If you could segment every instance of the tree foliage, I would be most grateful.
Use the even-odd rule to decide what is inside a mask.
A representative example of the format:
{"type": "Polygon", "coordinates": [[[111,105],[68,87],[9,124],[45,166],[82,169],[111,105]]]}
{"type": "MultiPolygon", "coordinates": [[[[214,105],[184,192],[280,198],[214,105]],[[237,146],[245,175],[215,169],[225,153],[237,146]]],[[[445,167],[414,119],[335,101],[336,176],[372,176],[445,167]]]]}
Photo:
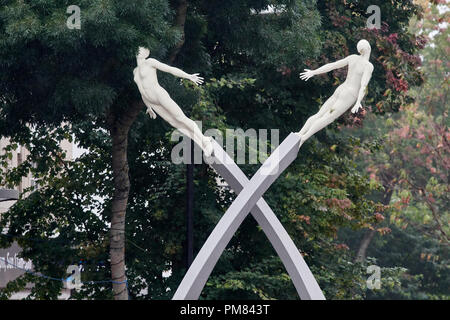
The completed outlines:
{"type": "Polygon", "coordinates": [[[379,139],[383,148],[371,154],[367,149],[363,154],[361,164],[368,171],[373,182],[382,184],[392,195],[389,208],[384,215],[380,215],[380,224],[377,229],[383,236],[374,238],[368,250],[368,256],[377,258],[377,263],[383,266],[405,268],[396,285],[379,293],[371,293],[371,298],[419,299],[448,298],[448,289],[449,273],[448,267],[449,229],[449,197],[449,161],[448,84],[448,29],[444,24],[448,19],[448,4],[428,1],[420,1],[424,13],[422,18],[417,17],[411,20],[410,31],[427,39],[427,44],[420,52],[422,63],[421,69],[425,79],[423,85],[410,88],[408,93],[416,102],[402,105],[399,114],[387,113],[383,116],[370,116],[365,119],[362,134],[363,139],[379,139]]]}
{"type": "MultiPolygon", "coordinates": [[[[366,30],[366,9],[373,1],[271,1],[251,0],[213,1],[190,0],[184,29],[175,23],[179,1],[156,0],[127,2],[110,0],[82,2],[82,30],[69,30],[64,26],[66,2],[3,0],[0,12],[0,77],[1,107],[0,134],[31,149],[31,157],[17,168],[3,173],[2,184],[13,184],[30,171],[39,178],[40,188],[21,200],[2,216],[1,226],[7,225],[24,250],[22,255],[32,260],[36,271],[62,278],[68,264],[78,261],[83,264],[82,281],[111,279],[108,249],[110,222],[115,187],[112,163],[112,139],[108,118],[121,119],[139,98],[131,76],[137,47],[143,45],[150,47],[152,56],[166,62],[182,38],[184,42],[172,62],[189,72],[201,72],[208,80],[206,86],[194,88],[162,74],[161,83],[186,112],[206,128],[280,129],[280,139],[300,129],[307,117],[313,114],[345,76],[345,70],[339,70],[306,83],[297,78],[303,68],[313,68],[356,52],[356,43],[363,37],[372,43],[375,70],[366,102],[367,108],[379,113],[396,111],[409,100],[404,85],[413,86],[422,82],[416,50],[422,46],[422,39],[404,30],[409,20],[420,9],[409,2],[380,3],[383,14],[383,29],[366,30]],[[58,150],[58,140],[73,135],[75,141],[90,151],[75,161],[65,161],[58,150]],[[270,4],[281,10],[275,14],[257,14],[270,4]],[[61,122],[71,124],[60,129],[61,122]]],[[[357,125],[364,115],[346,117],[305,144],[298,159],[264,196],[301,250],[328,299],[364,297],[365,274],[348,249],[336,236],[341,227],[359,229],[377,222],[377,214],[385,207],[366,196],[381,186],[370,182],[368,175],[357,168],[352,158],[359,140],[342,137],[336,129],[346,124],[357,125]]],[[[170,299],[186,271],[184,257],[185,167],[169,162],[174,142],[170,141],[170,127],[160,119],[151,120],[140,111],[129,130],[127,151],[130,183],[125,229],[127,278],[131,297],[137,299],[170,299]]],[[[297,299],[296,292],[275,252],[253,219],[248,217],[232,240],[217,265],[202,295],[202,299],[242,298],[297,299]]],[[[235,196],[231,191],[217,185],[216,174],[206,165],[196,165],[195,172],[195,247],[197,252],[235,196]]],[[[56,298],[62,284],[27,276],[9,284],[5,297],[29,280],[37,283],[31,295],[36,298],[56,298]]],[[[86,284],[73,298],[112,298],[111,285],[107,283],[86,284]]],[[[259,166],[245,165],[241,167],[250,177],[259,166]]],[[[2,246],[7,246],[13,238],[0,237],[2,246]]],[[[376,148],[376,143],[366,143],[365,147],[376,148]]]]}

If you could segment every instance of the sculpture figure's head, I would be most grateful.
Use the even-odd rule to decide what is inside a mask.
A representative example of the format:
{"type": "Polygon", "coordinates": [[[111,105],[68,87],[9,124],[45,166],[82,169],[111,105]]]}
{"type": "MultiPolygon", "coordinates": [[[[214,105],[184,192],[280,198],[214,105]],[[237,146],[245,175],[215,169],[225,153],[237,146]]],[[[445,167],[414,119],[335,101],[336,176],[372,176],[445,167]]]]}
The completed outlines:
{"type": "Polygon", "coordinates": [[[370,56],[371,51],[371,47],[369,42],[367,40],[363,39],[358,42],[357,47],[358,52],[363,56],[370,56]]]}
{"type": "Polygon", "coordinates": [[[150,54],[150,50],[144,47],[139,47],[139,51],[137,57],[137,58],[142,59],[146,59],[150,54]]]}

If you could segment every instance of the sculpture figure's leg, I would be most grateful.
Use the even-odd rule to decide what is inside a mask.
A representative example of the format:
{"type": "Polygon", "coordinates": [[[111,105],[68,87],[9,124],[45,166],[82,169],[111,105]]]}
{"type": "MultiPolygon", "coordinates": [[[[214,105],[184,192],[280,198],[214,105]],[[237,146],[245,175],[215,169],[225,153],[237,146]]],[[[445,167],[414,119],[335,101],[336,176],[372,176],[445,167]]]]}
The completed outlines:
{"type": "Polygon", "coordinates": [[[302,137],[302,144],[307,140],[313,135],[322,129],[330,124],[335,120],[335,116],[327,115],[329,116],[324,116],[320,118],[319,118],[310,126],[309,130],[304,133],[301,137],[302,137]]]}
{"type": "Polygon", "coordinates": [[[336,90],[336,91],[323,105],[317,113],[309,118],[299,132],[300,135],[304,135],[310,128],[315,121],[325,115],[335,103],[338,97],[338,90],[336,90]]]}
{"type": "Polygon", "coordinates": [[[331,106],[330,111],[321,117],[317,119],[303,135],[301,135],[302,139],[302,144],[307,140],[313,135],[333,122],[343,114],[353,103],[354,98],[351,95],[351,98],[339,97],[335,104],[331,106]]]}
{"type": "Polygon", "coordinates": [[[180,130],[184,134],[194,141],[200,146],[204,149],[206,155],[210,156],[212,149],[211,141],[203,135],[201,131],[195,122],[187,117],[181,109],[170,97],[166,92],[160,100],[160,105],[153,108],[162,118],[168,122],[174,127],[180,130]]]}

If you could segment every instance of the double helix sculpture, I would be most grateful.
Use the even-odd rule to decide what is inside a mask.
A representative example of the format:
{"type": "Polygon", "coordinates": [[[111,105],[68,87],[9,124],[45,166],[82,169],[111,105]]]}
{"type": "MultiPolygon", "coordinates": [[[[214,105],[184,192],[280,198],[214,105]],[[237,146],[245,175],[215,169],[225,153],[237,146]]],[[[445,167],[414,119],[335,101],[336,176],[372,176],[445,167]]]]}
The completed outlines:
{"type": "Polygon", "coordinates": [[[330,124],[353,106],[350,112],[355,113],[359,110],[374,68],[369,61],[371,50],[369,42],[361,39],[357,44],[358,55],[351,55],[341,60],[327,64],[315,70],[306,69],[299,77],[307,82],[311,77],[331,71],[338,68],[348,67],[347,78],[336,90],[315,115],[311,116],[299,132],[290,134],[264,163],[250,180],[245,175],[219,144],[210,138],[204,136],[194,121],[189,119],[159,84],[157,78],[157,70],[170,73],[176,76],[187,79],[198,85],[203,84],[203,78],[196,74],[188,74],[181,70],[167,65],[149,57],[150,51],[145,48],[140,48],[137,58],[137,67],[134,71],[134,78],[150,116],[155,119],[157,114],[195,142],[203,150],[208,163],[219,173],[238,196],[225,213],[208,238],[185,275],[173,297],[174,300],[197,300],[213,269],[230,240],[249,213],[251,213],[266,235],[286,268],[301,299],[310,300],[324,300],[325,298],[317,282],[296,246],[271,209],[263,198],[264,193],[289,166],[296,158],[303,143],[316,133],[330,124]]]}

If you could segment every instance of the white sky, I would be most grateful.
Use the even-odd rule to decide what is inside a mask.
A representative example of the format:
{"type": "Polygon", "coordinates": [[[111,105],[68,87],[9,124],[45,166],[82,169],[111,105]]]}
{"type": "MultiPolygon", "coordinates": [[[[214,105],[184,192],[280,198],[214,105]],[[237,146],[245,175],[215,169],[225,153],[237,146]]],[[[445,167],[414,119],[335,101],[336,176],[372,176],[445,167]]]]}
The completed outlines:
{"type": "Polygon", "coordinates": [[[80,157],[84,152],[88,152],[88,150],[80,147],[76,144],[74,142],[72,150],[73,154],[72,155],[74,160],[80,157]]]}

